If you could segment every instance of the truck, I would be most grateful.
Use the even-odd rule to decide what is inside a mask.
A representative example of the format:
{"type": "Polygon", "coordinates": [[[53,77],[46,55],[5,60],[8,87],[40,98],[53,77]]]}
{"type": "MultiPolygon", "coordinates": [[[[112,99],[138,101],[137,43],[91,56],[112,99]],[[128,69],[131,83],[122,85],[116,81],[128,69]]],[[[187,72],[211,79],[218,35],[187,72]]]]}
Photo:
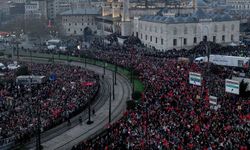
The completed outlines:
{"type": "Polygon", "coordinates": [[[27,85],[32,84],[40,84],[45,83],[47,79],[46,76],[42,76],[26,75],[21,75],[23,76],[18,76],[16,79],[16,83],[19,84],[27,85]]]}
{"type": "MultiPolygon", "coordinates": [[[[216,65],[226,66],[231,67],[237,67],[242,68],[247,67],[249,66],[250,58],[250,57],[231,56],[223,55],[210,55],[210,63],[212,63],[216,65]]],[[[199,57],[194,60],[195,63],[201,63],[208,62],[208,60],[207,56],[205,57],[199,57]]]]}

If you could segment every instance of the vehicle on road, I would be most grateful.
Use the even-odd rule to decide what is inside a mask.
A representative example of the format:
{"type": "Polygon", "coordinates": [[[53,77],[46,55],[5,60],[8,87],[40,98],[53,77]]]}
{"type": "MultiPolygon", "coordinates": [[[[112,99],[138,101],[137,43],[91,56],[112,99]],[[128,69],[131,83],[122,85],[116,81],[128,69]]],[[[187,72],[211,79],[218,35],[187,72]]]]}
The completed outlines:
{"type": "Polygon", "coordinates": [[[15,64],[9,64],[7,67],[8,69],[13,70],[17,69],[21,66],[19,65],[18,65],[14,63],[15,64]]]}
{"type": "Polygon", "coordinates": [[[0,70],[5,70],[6,68],[6,66],[2,63],[0,63],[0,70]]]}
{"type": "MultiPolygon", "coordinates": [[[[235,67],[244,68],[249,66],[250,58],[250,57],[231,56],[223,55],[210,55],[210,59],[209,62],[213,63],[213,64],[222,66],[235,67]]],[[[194,60],[195,63],[201,63],[208,62],[208,60],[207,56],[205,57],[199,57],[194,60]]]]}

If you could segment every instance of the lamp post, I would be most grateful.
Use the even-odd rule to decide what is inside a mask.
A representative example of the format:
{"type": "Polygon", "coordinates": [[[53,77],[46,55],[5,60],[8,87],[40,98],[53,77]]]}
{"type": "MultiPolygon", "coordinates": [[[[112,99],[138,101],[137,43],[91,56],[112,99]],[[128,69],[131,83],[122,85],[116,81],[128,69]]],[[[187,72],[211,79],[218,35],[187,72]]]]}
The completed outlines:
{"type": "Polygon", "coordinates": [[[111,123],[111,89],[110,92],[109,91],[110,95],[109,98],[110,96],[109,101],[109,125],[111,123]]]}
{"type": "Polygon", "coordinates": [[[37,109],[37,117],[38,121],[37,126],[37,135],[36,148],[37,150],[41,150],[42,149],[41,144],[41,130],[40,132],[41,124],[40,112],[41,114],[40,109],[41,111],[41,105],[39,100],[38,99],[37,97],[37,106],[38,104],[37,109]]]}
{"type": "MultiPolygon", "coordinates": [[[[88,119],[87,124],[89,125],[93,123],[94,121],[91,120],[91,102],[89,99],[88,104],[88,119]]],[[[90,93],[90,89],[88,89],[88,87],[90,87],[94,85],[94,83],[92,82],[85,82],[84,81],[83,86],[87,87],[87,90],[86,89],[87,95],[89,91],[90,93]]]]}
{"type": "Polygon", "coordinates": [[[117,83],[117,63],[115,61],[115,86],[117,83]]]}
{"type": "Polygon", "coordinates": [[[105,76],[106,68],[106,63],[107,62],[103,61],[103,78],[105,76]]]}

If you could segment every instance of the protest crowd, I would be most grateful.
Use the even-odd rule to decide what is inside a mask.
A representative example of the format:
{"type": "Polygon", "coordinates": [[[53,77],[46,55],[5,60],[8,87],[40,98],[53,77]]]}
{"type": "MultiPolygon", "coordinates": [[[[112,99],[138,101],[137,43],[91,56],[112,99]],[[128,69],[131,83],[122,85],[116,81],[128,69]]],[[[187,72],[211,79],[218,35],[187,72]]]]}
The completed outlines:
{"type": "Polygon", "coordinates": [[[88,101],[92,100],[99,88],[99,77],[94,72],[86,70],[80,67],[55,64],[48,64],[28,63],[20,62],[20,66],[27,66],[32,75],[46,76],[46,82],[34,85],[30,84],[25,85],[16,83],[16,70],[10,70],[4,71],[4,82],[0,82],[0,146],[6,144],[13,142],[16,144],[26,142],[36,134],[38,121],[38,112],[40,112],[40,128],[41,132],[48,130],[66,121],[70,121],[70,118],[83,111],[87,105],[88,101]],[[93,86],[86,87],[82,84],[89,83],[93,83],[93,86]]]}
{"type": "MultiPolygon", "coordinates": [[[[207,73],[208,64],[198,64],[191,61],[181,61],[176,58],[183,57],[197,57],[206,54],[205,44],[203,43],[190,50],[171,50],[164,52],[146,52],[138,49],[128,44],[122,47],[109,45],[110,46],[104,46],[96,40],[93,44],[97,50],[93,52],[89,51],[88,56],[99,60],[103,60],[129,69],[132,68],[146,88],[142,94],[141,99],[134,109],[128,109],[121,119],[107,127],[105,134],[95,136],[95,138],[84,141],[73,147],[72,150],[90,150],[103,149],[107,150],[112,149],[118,150],[123,149],[139,150],[144,149],[158,149],[162,150],[167,149],[189,150],[194,149],[201,150],[234,149],[247,150],[250,143],[250,96],[243,97],[225,92],[225,79],[231,75],[232,70],[225,67],[210,66],[210,71],[207,73]],[[189,84],[189,72],[194,72],[201,73],[203,77],[202,86],[196,86],[189,84]],[[215,110],[210,107],[209,98],[209,94],[218,97],[218,104],[220,108],[215,110]]],[[[233,47],[226,48],[220,47],[216,44],[210,43],[211,53],[234,55],[249,55],[249,51],[245,49],[233,47]]]]}

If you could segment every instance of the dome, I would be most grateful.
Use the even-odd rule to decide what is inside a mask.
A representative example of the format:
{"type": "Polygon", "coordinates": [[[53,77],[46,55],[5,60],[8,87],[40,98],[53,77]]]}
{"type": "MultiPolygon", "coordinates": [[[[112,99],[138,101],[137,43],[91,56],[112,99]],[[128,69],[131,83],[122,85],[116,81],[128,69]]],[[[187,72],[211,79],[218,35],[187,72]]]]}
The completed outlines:
{"type": "Polygon", "coordinates": [[[184,18],[180,16],[179,16],[175,18],[175,21],[178,22],[184,22],[184,18]]]}
{"type": "MultiPolygon", "coordinates": [[[[196,6],[197,8],[204,7],[208,7],[208,4],[203,0],[196,0],[196,6]]],[[[193,0],[191,0],[191,1],[188,5],[188,6],[193,7],[193,0]]]]}
{"type": "Polygon", "coordinates": [[[194,17],[198,19],[206,19],[210,17],[201,9],[199,9],[193,14],[193,18],[194,17]]]}
{"type": "Polygon", "coordinates": [[[175,22],[174,18],[172,17],[168,17],[163,21],[167,22],[172,23],[170,22],[175,22]]]}
{"type": "Polygon", "coordinates": [[[196,22],[197,20],[198,19],[192,16],[189,16],[185,18],[185,22],[196,22]]]}

